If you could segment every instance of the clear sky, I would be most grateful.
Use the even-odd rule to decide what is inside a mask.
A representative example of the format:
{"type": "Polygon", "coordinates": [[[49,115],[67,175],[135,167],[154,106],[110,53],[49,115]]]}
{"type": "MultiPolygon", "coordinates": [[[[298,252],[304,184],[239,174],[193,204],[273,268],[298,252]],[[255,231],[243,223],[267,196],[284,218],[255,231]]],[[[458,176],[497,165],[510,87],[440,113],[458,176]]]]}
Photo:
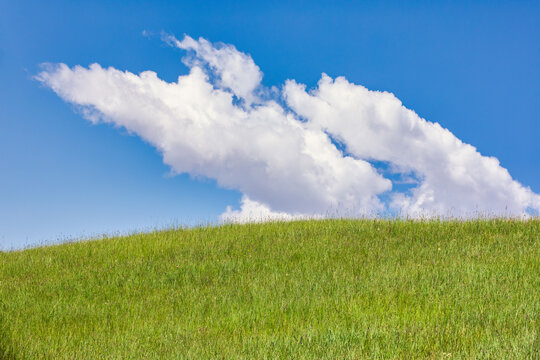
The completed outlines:
{"type": "Polygon", "coordinates": [[[483,155],[496,157],[513,178],[536,193],[540,193],[540,17],[540,3],[536,1],[430,2],[285,1],[281,2],[173,1],[91,1],[0,1],[0,249],[19,248],[46,242],[174,225],[216,222],[228,205],[238,209],[243,192],[219,188],[215,180],[174,174],[154,146],[124,129],[107,124],[90,124],[79,112],[34,78],[43,63],[62,63],[87,67],[93,63],[135,73],[150,70],[169,83],[190,71],[181,61],[186,52],[162,42],[162,31],[182,39],[184,35],[233,45],[240,51],[249,54],[264,76],[261,85],[281,87],[288,78],[315,88],[323,72],[332,77],[345,76],[349,82],[392,93],[421,117],[440,124],[464,142],[473,145],[483,155]]]}

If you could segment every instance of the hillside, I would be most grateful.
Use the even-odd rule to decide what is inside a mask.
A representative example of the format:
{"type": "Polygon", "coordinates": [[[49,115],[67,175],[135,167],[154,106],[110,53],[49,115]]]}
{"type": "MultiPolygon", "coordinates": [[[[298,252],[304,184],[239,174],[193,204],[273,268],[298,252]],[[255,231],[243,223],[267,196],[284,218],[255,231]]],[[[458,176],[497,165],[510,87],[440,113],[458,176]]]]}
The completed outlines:
{"type": "Polygon", "coordinates": [[[481,220],[467,222],[355,220],[325,220],[207,227],[181,229],[44,247],[0,254],[0,359],[64,359],[123,358],[127,359],[276,358],[426,358],[531,359],[539,357],[540,297],[540,221],[481,220]]]}

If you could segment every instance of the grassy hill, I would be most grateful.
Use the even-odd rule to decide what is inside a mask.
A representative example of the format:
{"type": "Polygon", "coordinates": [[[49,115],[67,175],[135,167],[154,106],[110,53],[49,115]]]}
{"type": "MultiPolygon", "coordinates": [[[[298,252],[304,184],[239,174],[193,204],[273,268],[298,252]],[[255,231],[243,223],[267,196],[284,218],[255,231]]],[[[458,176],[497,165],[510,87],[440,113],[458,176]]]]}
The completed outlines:
{"type": "Polygon", "coordinates": [[[38,248],[0,254],[0,359],[117,359],[288,358],[472,359],[538,359],[540,355],[540,221],[481,220],[468,222],[427,222],[364,220],[325,220],[224,226],[174,230],[38,248]]]}

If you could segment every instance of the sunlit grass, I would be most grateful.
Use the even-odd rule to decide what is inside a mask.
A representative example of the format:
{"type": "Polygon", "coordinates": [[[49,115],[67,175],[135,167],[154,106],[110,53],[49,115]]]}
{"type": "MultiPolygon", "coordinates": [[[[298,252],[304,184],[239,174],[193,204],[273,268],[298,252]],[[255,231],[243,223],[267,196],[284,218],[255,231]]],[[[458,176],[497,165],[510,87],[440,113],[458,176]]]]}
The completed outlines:
{"type": "Polygon", "coordinates": [[[540,270],[540,221],[485,220],[416,222],[399,220],[321,220],[180,229],[39,248],[0,254],[0,359],[72,359],[123,358],[127,359],[276,358],[320,358],[535,359],[539,358],[540,270]]]}

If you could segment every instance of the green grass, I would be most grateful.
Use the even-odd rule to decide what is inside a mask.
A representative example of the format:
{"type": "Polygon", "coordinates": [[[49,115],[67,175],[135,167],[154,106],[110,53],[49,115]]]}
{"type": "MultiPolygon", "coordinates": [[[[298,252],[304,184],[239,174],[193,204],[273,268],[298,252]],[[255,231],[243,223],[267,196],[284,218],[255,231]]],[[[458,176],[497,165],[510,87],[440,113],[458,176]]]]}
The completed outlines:
{"type": "Polygon", "coordinates": [[[478,220],[469,222],[354,220],[325,220],[239,225],[173,230],[38,248],[0,254],[0,359],[79,359],[118,358],[131,359],[278,358],[291,359],[314,358],[343,359],[538,359],[540,355],[540,221],[478,220]]]}

